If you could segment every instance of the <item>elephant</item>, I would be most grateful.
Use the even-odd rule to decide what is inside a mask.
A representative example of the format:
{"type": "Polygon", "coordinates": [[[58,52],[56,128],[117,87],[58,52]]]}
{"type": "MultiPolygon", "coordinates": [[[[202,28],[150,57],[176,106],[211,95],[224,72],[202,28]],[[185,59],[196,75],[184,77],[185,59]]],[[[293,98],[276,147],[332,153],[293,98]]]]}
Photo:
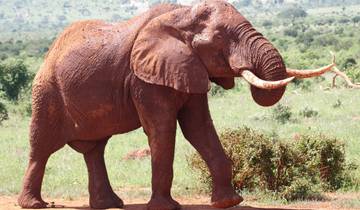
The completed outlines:
{"type": "Polygon", "coordinates": [[[224,152],[213,124],[209,110],[207,94],[211,81],[227,89],[234,88],[234,78],[241,77],[250,84],[250,88],[254,101],[261,106],[271,106],[278,102],[284,93],[286,85],[296,78],[304,78],[318,76],[332,69],[335,63],[313,70],[299,70],[286,68],[283,60],[277,49],[260,33],[230,4],[222,0],[205,0],[193,6],[163,4],[153,7],[146,12],[127,21],[116,23],[108,23],[98,20],[86,20],[73,23],[56,39],[45,56],[44,62],[34,78],[32,89],[32,112],[29,137],[30,145],[29,163],[23,181],[23,186],[17,202],[23,208],[45,208],[48,204],[41,198],[41,186],[47,161],[51,154],[67,145],[83,155],[88,169],[89,206],[93,208],[123,207],[123,202],[114,192],[110,184],[104,160],[104,150],[109,138],[113,135],[126,133],[142,127],[147,136],[150,149],[152,173],[152,194],[146,208],[150,210],[169,210],[181,208],[180,204],[172,198],[171,191],[176,130],[178,122],[185,138],[199,153],[206,163],[212,176],[212,188],[211,205],[222,209],[240,204],[243,198],[235,192],[231,183],[232,171],[232,164],[224,152]]]}

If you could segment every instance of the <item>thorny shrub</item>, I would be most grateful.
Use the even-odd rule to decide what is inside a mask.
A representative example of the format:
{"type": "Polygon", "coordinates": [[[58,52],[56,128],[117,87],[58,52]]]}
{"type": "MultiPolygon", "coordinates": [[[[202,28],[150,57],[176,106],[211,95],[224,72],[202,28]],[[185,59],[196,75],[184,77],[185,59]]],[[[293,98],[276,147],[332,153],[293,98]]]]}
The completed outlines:
{"type": "MultiPolygon", "coordinates": [[[[232,129],[228,129],[221,133],[220,138],[226,153],[233,163],[233,172],[232,181],[234,186],[237,191],[245,190],[250,191],[258,190],[268,192],[273,192],[279,197],[287,200],[310,199],[319,198],[321,190],[326,191],[330,191],[338,189],[343,186],[349,184],[349,171],[354,169],[357,166],[350,167],[345,161],[345,156],[344,145],[337,139],[320,134],[308,135],[300,135],[296,142],[282,141],[270,136],[261,133],[247,127],[232,129]]],[[[205,185],[207,190],[211,190],[211,178],[206,165],[197,152],[187,159],[192,168],[199,171],[201,175],[200,179],[205,185]]]]}

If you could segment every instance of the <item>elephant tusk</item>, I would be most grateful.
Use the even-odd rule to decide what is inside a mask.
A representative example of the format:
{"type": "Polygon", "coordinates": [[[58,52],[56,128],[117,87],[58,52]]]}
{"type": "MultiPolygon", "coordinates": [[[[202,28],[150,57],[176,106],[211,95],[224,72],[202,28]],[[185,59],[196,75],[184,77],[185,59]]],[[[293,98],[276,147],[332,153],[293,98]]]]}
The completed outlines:
{"type": "Polygon", "coordinates": [[[302,70],[292,69],[288,68],[286,69],[288,77],[289,76],[293,76],[297,78],[307,78],[319,76],[324,73],[329,71],[335,66],[336,66],[335,60],[335,56],[336,55],[332,54],[333,57],[332,62],[331,64],[317,69],[311,70],[302,70]]]}
{"type": "Polygon", "coordinates": [[[274,81],[266,81],[259,78],[249,70],[243,70],[240,74],[248,83],[256,87],[263,89],[276,89],[285,86],[295,78],[296,77],[290,77],[282,80],[274,81]]]}

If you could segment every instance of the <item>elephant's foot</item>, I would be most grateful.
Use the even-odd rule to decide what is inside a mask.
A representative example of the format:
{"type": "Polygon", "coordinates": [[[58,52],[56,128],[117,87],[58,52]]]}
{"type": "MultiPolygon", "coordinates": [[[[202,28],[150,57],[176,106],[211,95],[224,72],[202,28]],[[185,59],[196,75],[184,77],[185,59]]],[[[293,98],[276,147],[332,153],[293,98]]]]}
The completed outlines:
{"type": "Polygon", "coordinates": [[[108,192],[110,193],[103,193],[95,194],[94,196],[90,196],[90,207],[96,209],[118,208],[123,208],[124,204],[122,200],[113,192],[108,192]]]}
{"type": "Polygon", "coordinates": [[[36,196],[29,192],[22,192],[18,199],[18,205],[23,208],[28,208],[35,209],[46,208],[48,204],[47,202],[43,201],[41,197],[40,196],[36,196]]]}
{"type": "Polygon", "coordinates": [[[213,193],[213,195],[211,201],[212,206],[216,208],[227,208],[232,207],[237,205],[243,201],[243,198],[236,193],[232,189],[225,192],[219,193],[213,193]]]}
{"type": "Polygon", "coordinates": [[[151,199],[147,205],[147,210],[177,210],[181,209],[181,207],[179,203],[171,198],[170,196],[166,197],[155,196],[157,197],[152,197],[151,199]]]}

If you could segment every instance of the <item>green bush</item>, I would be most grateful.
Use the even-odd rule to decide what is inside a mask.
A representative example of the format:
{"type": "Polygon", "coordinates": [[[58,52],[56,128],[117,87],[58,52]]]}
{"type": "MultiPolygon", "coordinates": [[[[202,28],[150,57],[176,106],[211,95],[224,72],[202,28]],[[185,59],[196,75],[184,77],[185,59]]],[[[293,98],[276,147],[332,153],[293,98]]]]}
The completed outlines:
{"type": "Polygon", "coordinates": [[[360,81],[360,65],[350,65],[348,64],[349,67],[346,69],[346,73],[350,78],[353,82],[354,83],[359,83],[360,81]]]}
{"type": "Polygon", "coordinates": [[[355,24],[360,23],[360,16],[356,16],[352,18],[352,22],[355,24]]]}
{"type": "Polygon", "coordinates": [[[306,11],[304,9],[297,7],[291,7],[293,8],[289,8],[285,9],[278,14],[278,17],[283,18],[293,18],[291,19],[299,18],[303,18],[307,16],[308,15],[306,11]]]}
{"type": "Polygon", "coordinates": [[[0,101],[0,124],[4,121],[8,119],[9,119],[8,114],[8,112],[4,104],[0,101]]]}
{"type": "Polygon", "coordinates": [[[215,84],[211,84],[210,95],[213,96],[220,96],[224,95],[225,91],[221,86],[215,84]]]}
{"type": "Polygon", "coordinates": [[[341,66],[341,68],[346,69],[353,67],[357,64],[356,60],[354,58],[350,57],[351,58],[346,58],[346,59],[341,66]]]}
{"type": "MultiPolygon", "coordinates": [[[[300,135],[296,142],[292,142],[276,140],[278,135],[266,135],[246,127],[231,130],[229,128],[220,134],[220,139],[227,155],[233,161],[233,172],[232,181],[234,186],[237,191],[259,191],[275,193],[280,198],[288,200],[309,199],[319,199],[321,191],[330,191],[338,189],[342,186],[347,185],[351,185],[351,180],[348,173],[357,167],[350,167],[345,161],[345,156],[344,145],[337,139],[320,134],[312,135],[300,135]]],[[[188,158],[188,162],[193,169],[200,171],[200,181],[205,184],[207,190],[211,189],[211,178],[204,162],[197,153],[188,158]]]]}
{"type": "Polygon", "coordinates": [[[309,80],[303,80],[299,85],[299,87],[302,89],[300,90],[307,91],[311,91],[312,82],[309,80]]]}
{"type": "Polygon", "coordinates": [[[310,118],[319,116],[318,115],[318,111],[315,110],[309,107],[305,107],[304,109],[300,110],[299,115],[305,118],[310,118]]]}
{"type": "Polygon", "coordinates": [[[323,47],[330,46],[338,46],[340,42],[339,41],[336,36],[330,35],[321,35],[323,36],[319,36],[315,39],[314,40],[314,44],[317,46],[323,47]]]}
{"type": "Polygon", "coordinates": [[[278,122],[279,123],[284,124],[290,121],[291,115],[292,117],[292,112],[290,107],[285,105],[279,104],[272,109],[272,116],[271,114],[272,119],[278,122]]]}
{"type": "Polygon", "coordinates": [[[341,24],[346,24],[350,22],[351,22],[351,20],[347,18],[341,18],[337,21],[341,24]]]}
{"type": "MultiPolygon", "coordinates": [[[[299,79],[295,78],[292,82],[296,88],[299,88],[304,91],[311,91],[313,83],[312,84],[311,80],[307,80],[299,79]]],[[[315,80],[317,84],[318,83],[324,80],[324,78],[322,77],[317,77],[313,79],[315,80]]]]}
{"type": "Polygon", "coordinates": [[[27,87],[31,81],[34,75],[30,73],[27,69],[27,68],[23,62],[23,61],[15,59],[8,59],[0,64],[0,91],[4,92],[6,97],[10,100],[17,100],[21,91],[27,87]]]}
{"type": "Polygon", "coordinates": [[[315,20],[314,21],[315,24],[320,25],[332,25],[335,21],[336,20],[332,17],[329,17],[327,18],[315,20]]]}
{"type": "Polygon", "coordinates": [[[308,180],[305,178],[300,178],[298,179],[293,181],[290,186],[285,187],[283,191],[280,193],[280,197],[289,201],[296,200],[307,200],[305,199],[312,200],[322,200],[323,198],[321,194],[319,189],[315,187],[313,187],[313,183],[312,183],[308,180]]]}
{"type": "Polygon", "coordinates": [[[319,35],[319,32],[315,31],[306,31],[308,32],[301,33],[297,36],[296,41],[295,39],[296,44],[304,44],[304,45],[309,47],[313,45],[312,44],[315,39],[315,37],[319,35]]]}
{"type": "Polygon", "coordinates": [[[262,23],[262,27],[263,26],[266,28],[271,28],[273,24],[272,21],[268,20],[266,20],[262,23]]]}
{"type": "Polygon", "coordinates": [[[296,149],[302,154],[302,161],[303,165],[301,169],[303,173],[307,175],[313,179],[320,179],[320,183],[324,190],[334,190],[338,189],[342,186],[345,179],[345,170],[346,166],[345,161],[345,149],[344,144],[335,138],[329,137],[322,134],[316,135],[301,135],[299,140],[296,145],[296,149]]]}
{"type": "Polygon", "coordinates": [[[296,29],[294,29],[288,28],[290,29],[286,29],[285,28],[284,33],[285,36],[296,37],[298,36],[298,33],[296,29]]]}

